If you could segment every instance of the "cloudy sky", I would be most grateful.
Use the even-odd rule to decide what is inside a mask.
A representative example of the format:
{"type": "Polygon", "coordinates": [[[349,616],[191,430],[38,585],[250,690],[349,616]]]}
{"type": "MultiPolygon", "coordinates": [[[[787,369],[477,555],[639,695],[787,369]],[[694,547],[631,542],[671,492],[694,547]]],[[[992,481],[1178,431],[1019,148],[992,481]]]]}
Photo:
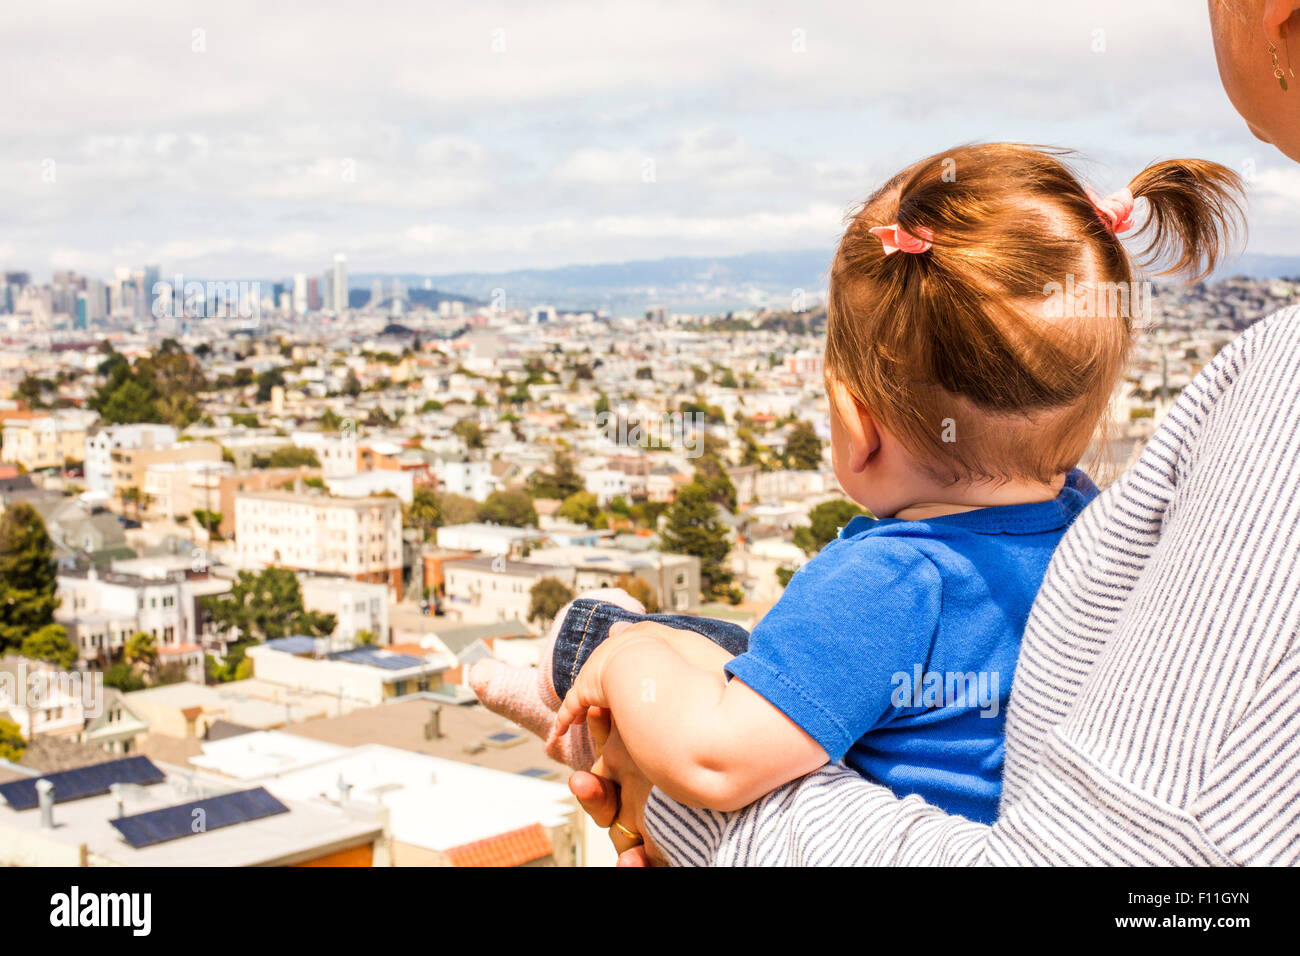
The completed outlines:
{"type": "Polygon", "coordinates": [[[269,277],[322,269],[336,250],[347,253],[352,271],[489,271],[666,256],[832,247],[845,209],[908,161],[963,141],[1005,139],[1073,146],[1090,158],[1089,178],[1108,192],[1153,158],[1190,154],[1215,159],[1251,174],[1252,252],[1299,255],[1300,171],[1248,133],[1218,86],[1203,0],[936,0],[778,3],[371,0],[367,3],[121,0],[6,4],[0,19],[0,268],[27,268],[41,278],[57,267],[107,275],[117,265],[161,264],[164,274],[269,277]]]}

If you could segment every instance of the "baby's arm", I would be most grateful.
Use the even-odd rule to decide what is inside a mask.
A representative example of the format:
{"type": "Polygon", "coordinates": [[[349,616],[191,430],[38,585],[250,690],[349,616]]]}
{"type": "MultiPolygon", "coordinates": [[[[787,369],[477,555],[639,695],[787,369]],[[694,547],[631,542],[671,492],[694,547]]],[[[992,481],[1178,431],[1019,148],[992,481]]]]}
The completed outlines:
{"type": "Polygon", "coordinates": [[[607,639],[588,659],[558,713],[554,734],[562,735],[571,723],[582,723],[589,707],[609,707],[631,757],[653,783],[677,801],[720,811],[737,810],[783,784],[808,773],[828,762],[825,750],[774,706],[739,680],[726,681],[719,659],[691,662],[670,644],[671,629],[649,622],[634,625],[607,639]]]}

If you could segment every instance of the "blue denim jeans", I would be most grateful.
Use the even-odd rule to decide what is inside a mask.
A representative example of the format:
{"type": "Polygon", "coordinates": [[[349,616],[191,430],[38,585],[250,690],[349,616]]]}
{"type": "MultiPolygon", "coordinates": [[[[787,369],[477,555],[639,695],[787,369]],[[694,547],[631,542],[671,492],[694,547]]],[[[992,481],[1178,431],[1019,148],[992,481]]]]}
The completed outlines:
{"type": "Polygon", "coordinates": [[[738,625],[707,618],[667,614],[637,614],[611,604],[588,599],[578,599],[573,602],[558,631],[553,652],[553,681],[556,692],[562,698],[568,693],[577,674],[594,649],[608,637],[610,626],[617,622],[655,621],[671,627],[697,632],[732,654],[737,655],[748,649],[749,633],[738,625]]]}

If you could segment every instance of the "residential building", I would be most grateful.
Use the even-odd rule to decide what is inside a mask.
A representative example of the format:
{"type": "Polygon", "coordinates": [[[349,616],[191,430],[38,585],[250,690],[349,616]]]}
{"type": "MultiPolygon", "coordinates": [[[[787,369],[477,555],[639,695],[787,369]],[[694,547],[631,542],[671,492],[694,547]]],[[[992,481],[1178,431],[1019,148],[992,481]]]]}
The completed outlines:
{"type": "Polygon", "coordinates": [[[29,471],[53,468],[63,468],[68,462],[84,462],[86,454],[86,437],[89,429],[97,417],[96,413],[73,410],[61,410],[52,413],[28,417],[6,417],[0,432],[0,461],[17,464],[29,471]]]}
{"type": "Polygon", "coordinates": [[[303,636],[273,640],[248,648],[245,656],[253,661],[254,676],[262,681],[320,694],[333,695],[360,705],[376,705],[386,700],[441,688],[441,673],[457,664],[451,655],[432,653],[418,657],[377,647],[361,646],[349,650],[320,653],[326,644],[303,636]]]}
{"type": "Polygon", "coordinates": [[[572,588],[576,579],[573,567],[554,566],[511,560],[499,554],[491,558],[475,558],[452,562],[444,567],[446,602],[444,606],[447,613],[457,616],[466,623],[515,620],[527,623],[531,602],[530,589],[542,578],[555,577],[572,588]]]}
{"type": "Polygon", "coordinates": [[[333,638],[344,646],[350,646],[362,632],[369,632],[379,644],[391,643],[388,614],[389,593],[386,585],[355,581],[348,578],[299,574],[299,578],[304,605],[308,610],[334,614],[338,622],[333,638]]]}
{"type": "Polygon", "coordinates": [[[386,583],[397,600],[401,600],[403,587],[403,562],[401,528],[401,501],[393,497],[340,498],[299,490],[295,492],[279,491],[247,492],[235,494],[236,538],[240,558],[246,566],[275,566],[349,577],[354,580],[386,583]]]}
{"type": "Polygon", "coordinates": [[[576,592],[616,586],[619,578],[628,576],[646,582],[662,611],[676,613],[698,613],[701,586],[699,558],[693,556],[650,550],[635,552],[620,548],[574,545],[541,548],[531,552],[525,561],[552,567],[560,566],[570,568],[573,575],[573,587],[576,592]]]}
{"type": "Polygon", "coordinates": [[[437,546],[443,549],[478,552],[489,555],[519,556],[530,544],[542,540],[544,535],[536,529],[518,528],[481,522],[475,522],[457,525],[448,525],[437,529],[437,546]]]}
{"type": "Polygon", "coordinates": [[[87,491],[96,493],[107,498],[114,496],[114,473],[112,451],[123,448],[150,449],[170,447],[177,442],[177,430],[170,425],[154,424],[130,424],[124,425],[102,426],[88,435],[86,439],[84,470],[87,491]]]}

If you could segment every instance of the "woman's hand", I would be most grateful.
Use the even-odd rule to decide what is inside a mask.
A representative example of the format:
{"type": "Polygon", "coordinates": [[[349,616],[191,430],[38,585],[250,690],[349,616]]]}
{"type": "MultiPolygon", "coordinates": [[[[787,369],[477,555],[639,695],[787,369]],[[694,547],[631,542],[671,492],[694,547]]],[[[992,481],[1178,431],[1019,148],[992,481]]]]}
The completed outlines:
{"type": "Polygon", "coordinates": [[[587,813],[600,826],[609,830],[611,841],[619,853],[618,866],[638,866],[665,865],[655,848],[645,840],[643,818],[644,806],[652,785],[631,760],[607,712],[592,710],[588,715],[588,723],[601,750],[601,756],[590,772],[578,771],[570,777],[570,789],[587,813]],[[621,831],[621,827],[639,836],[635,839],[621,831]]]}

